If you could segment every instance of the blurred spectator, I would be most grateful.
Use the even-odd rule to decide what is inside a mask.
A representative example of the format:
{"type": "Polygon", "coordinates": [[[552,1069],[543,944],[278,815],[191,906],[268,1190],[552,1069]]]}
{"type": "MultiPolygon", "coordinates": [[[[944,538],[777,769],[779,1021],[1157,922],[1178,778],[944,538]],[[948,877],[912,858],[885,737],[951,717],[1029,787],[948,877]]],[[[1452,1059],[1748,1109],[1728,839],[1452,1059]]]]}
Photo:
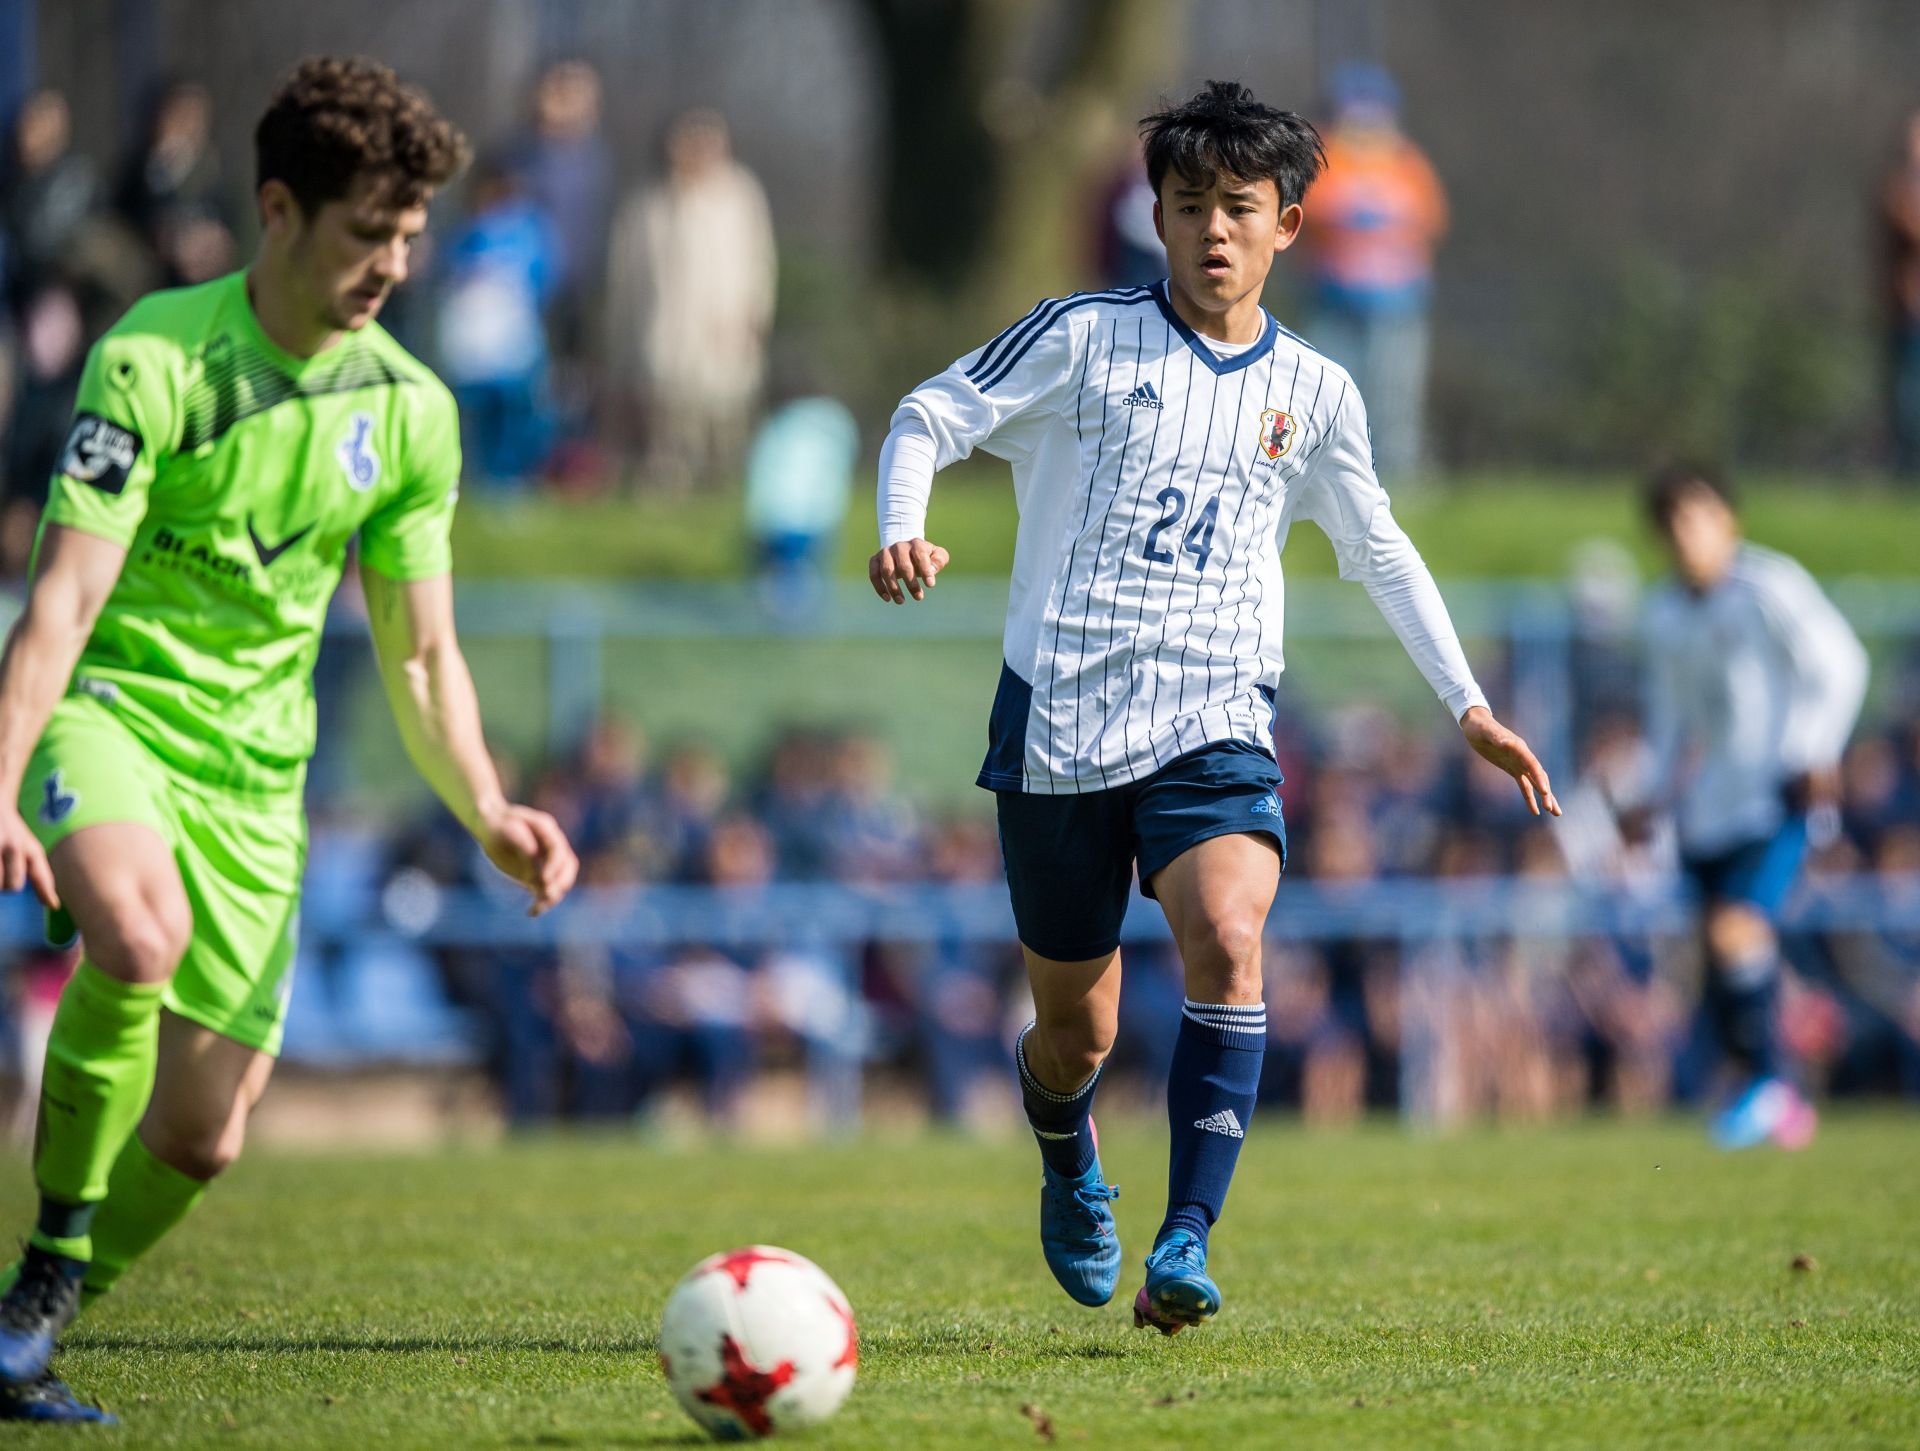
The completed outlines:
{"type": "Polygon", "coordinates": [[[585,60],[569,59],[547,66],[535,84],[530,131],[510,150],[507,163],[533,207],[546,222],[556,246],[551,290],[547,295],[553,348],[567,365],[579,364],[591,347],[594,311],[605,277],[607,233],[613,193],[613,158],[601,131],[602,90],[598,72],[585,60]]]}
{"type": "Polygon", "coordinates": [[[662,862],[669,863],[670,879],[683,882],[696,879],[696,864],[705,857],[710,840],[728,802],[731,786],[725,762],[709,748],[696,744],[683,744],[668,754],[662,772],[657,823],[662,862]]]}
{"type": "Polygon", "coordinates": [[[11,149],[0,185],[0,230],[4,230],[8,296],[15,304],[60,276],[68,251],[93,213],[97,199],[96,173],[90,160],[71,150],[71,117],[65,97],[57,90],[43,89],[28,98],[15,121],[11,149]]]}
{"type": "Polygon", "coordinates": [[[1920,110],[1908,116],[1895,164],[1883,182],[1880,207],[1887,268],[1885,297],[1890,371],[1889,399],[1896,473],[1909,480],[1920,477],[1920,110]]]}
{"type": "Polygon", "coordinates": [[[176,82],[165,87],[157,97],[142,143],[129,158],[115,197],[116,211],[159,259],[165,285],[192,285],[232,271],[235,259],[235,241],[223,191],[222,168],[212,140],[212,103],[207,88],[192,82],[176,82]]]}
{"type": "Polygon", "coordinates": [[[629,722],[609,715],[595,722],[582,746],[573,777],[562,789],[571,800],[567,814],[571,836],[582,855],[617,855],[635,863],[643,880],[662,876],[657,858],[644,838],[649,792],[645,777],[647,760],[645,736],[629,722]]]}
{"type": "Polygon", "coordinates": [[[825,809],[828,803],[828,744],[819,732],[795,728],[784,733],[774,745],[764,782],[754,804],[755,815],[765,824],[775,851],[779,878],[791,881],[818,881],[828,877],[835,854],[834,828],[825,809]]]}
{"type": "Polygon", "coordinates": [[[854,885],[923,880],[925,867],[919,859],[917,825],[909,805],[892,790],[892,758],[886,745],[875,736],[847,733],[829,745],[828,776],[830,786],[822,806],[831,878],[854,885]]]}
{"type": "Polygon", "coordinates": [[[1416,470],[1424,464],[1424,411],[1429,349],[1429,313],[1433,252],[1448,224],[1445,194],[1425,155],[1399,130],[1397,86],[1380,67],[1354,62],[1338,70],[1332,84],[1333,124],[1326,135],[1327,169],[1310,195],[1307,233],[1318,291],[1314,344],[1348,368],[1367,406],[1379,472],[1389,478],[1416,470]]]}
{"type": "Polygon", "coordinates": [[[548,397],[549,354],[543,314],[559,283],[556,235],[511,171],[495,161],[481,165],[475,176],[473,214],[447,245],[438,315],[437,351],[440,371],[458,400],[468,475],[494,487],[519,487],[539,472],[555,433],[548,397]]]}
{"type": "Polygon", "coordinates": [[[0,578],[24,578],[51,476],[62,451],[85,357],[86,337],[80,307],[71,288],[59,281],[46,281],[28,293],[20,312],[17,389],[12,416],[0,454],[0,578]]]}
{"type": "MultiPolygon", "coordinates": [[[[930,1111],[939,1123],[963,1122],[973,1114],[983,1090],[1005,1089],[1005,1052],[1000,1038],[1004,1004],[1021,957],[1013,943],[984,943],[968,939],[956,923],[943,923],[934,946],[907,966],[908,978],[900,990],[913,1007],[914,1037],[925,1069],[930,1111]]],[[[953,887],[997,888],[1003,870],[998,843],[991,827],[977,819],[950,822],[932,834],[924,865],[929,879],[953,887]]]]}
{"type": "Polygon", "coordinates": [[[645,420],[648,481],[673,493],[731,477],[744,447],[764,374],[766,343],[774,312],[776,249],[769,208],[759,181],[732,157],[726,123],[716,112],[689,111],[671,125],[666,141],[666,175],[622,205],[613,232],[606,312],[610,382],[617,396],[639,400],[645,420]]]}
{"type": "Polygon", "coordinates": [[[762,570],[762,587],[771,615],[803,619],[818,602],[846,512],[859,453],[859,433],[852,413],[834,398],[817,396],[793,398],[773,411],[755,433],[746,466],[746,509],[748,526],[762,570]]]}
{"type": "Polygon", "coordinates": [[[1137,136],[1131,140],[1119,165],[1099,194],[1095,218],[1096,264],[1102,287],[1111,288],[1148,285],[1167,276],[1166,252],[1154,225],[1153,208],[1156,199],[1145,175],[1143,151],[1137,136]]]}

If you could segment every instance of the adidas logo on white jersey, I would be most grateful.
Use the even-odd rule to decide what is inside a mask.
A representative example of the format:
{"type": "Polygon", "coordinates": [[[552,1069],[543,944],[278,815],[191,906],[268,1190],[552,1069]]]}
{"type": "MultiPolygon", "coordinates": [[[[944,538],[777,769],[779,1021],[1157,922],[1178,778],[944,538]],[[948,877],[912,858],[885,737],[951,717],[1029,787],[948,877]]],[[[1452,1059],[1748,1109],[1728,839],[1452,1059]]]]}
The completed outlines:
{"type": "Polygon", "coordinates": [[[1140,384],[1125,397],[1121,401],[1122,406],[1148,408],[1160,411],[1164,406],[1151,382],[1147,381],[1140,384]]]}
{"type": "Polygon", "coordinates": [[[1234,1112],[1230,1108],[1194,1121],[1194,1126],[1199,1129],[1241,1139],[1245,1138],[1245,1132],[1234,1112]]]}

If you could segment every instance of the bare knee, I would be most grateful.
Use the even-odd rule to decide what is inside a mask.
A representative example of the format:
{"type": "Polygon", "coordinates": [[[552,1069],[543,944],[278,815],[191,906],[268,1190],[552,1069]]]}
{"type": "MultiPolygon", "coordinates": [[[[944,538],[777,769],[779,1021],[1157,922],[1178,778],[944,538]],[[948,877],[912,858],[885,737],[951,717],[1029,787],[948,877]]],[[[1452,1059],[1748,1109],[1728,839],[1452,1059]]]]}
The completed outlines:
{"type": "Polygon", "coordinates": [[[1117,1036],[1117,1020],[1098,1013],[1050,1021],[1038,1019],[1024,1042],[1029,1068],[1048,1086],[1064,1090],[1085,1082],[1097,1071],[1110,1052],[1117,1036]]]}
{"type": "Polygon", "coordinates": [[[1773,954],[1775,946],[1774,930],[1764,914],[1748,904],[1728,902],[1711,905],[1705,914],[1704,929],[1708,951],[1716,967],[1738,964],[1773,954]]]}
{"type": "Polygon", "coordinates": [[[184,905],[141,903],[117,911],[103,924],[96,924],[85,938],[86,955],[97,967],[122,981],[144,983],[163,982],[169,980],[191,941],[192,927],[191,913],[184,905]]]}
{"type": "Polygon", "coordinates": [[[1263,996],[1263,921],[1250,913],[1225,913],[1198,923],[1181,942],[1188,996],[1197,1001],[1221,1003],[1257,1003],[1263,996]]]}

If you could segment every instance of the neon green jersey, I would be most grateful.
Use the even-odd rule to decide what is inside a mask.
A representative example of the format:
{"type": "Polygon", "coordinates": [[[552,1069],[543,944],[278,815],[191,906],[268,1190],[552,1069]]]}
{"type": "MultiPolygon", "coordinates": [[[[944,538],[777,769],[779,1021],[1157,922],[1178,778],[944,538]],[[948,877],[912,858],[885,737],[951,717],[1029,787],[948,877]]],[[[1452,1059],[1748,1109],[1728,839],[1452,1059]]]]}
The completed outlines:
{"type": "Polygon", "coordinates": [[[80,658],[71,687],[109,704],[162,762],[201,781],[253,792],[298,791],[316,738],[312,675],[327,607],[356,534],[364,563],[399,581],[438,577],[450,569],[449,533],[460,468],[456,410],[451,395],[435,376],[374,323],[308,360],[284,353],[258,327],[241,273],[199,286],[156,293],[138,302],[91,350],[81,384],[74,425],[53,480],[44,519],[127,546],[127,562],[80,658]]]}

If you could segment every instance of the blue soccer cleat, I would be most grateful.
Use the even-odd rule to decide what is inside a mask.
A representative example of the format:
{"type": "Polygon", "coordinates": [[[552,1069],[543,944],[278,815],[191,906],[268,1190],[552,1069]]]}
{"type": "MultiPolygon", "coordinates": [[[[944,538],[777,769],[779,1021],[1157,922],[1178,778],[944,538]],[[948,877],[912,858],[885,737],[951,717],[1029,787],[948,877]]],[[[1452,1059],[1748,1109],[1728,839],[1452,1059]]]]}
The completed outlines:
{"type": "Polygon", "coordinates": [[[78,1312],[85,1263],[28,1246],[15,1281],[0,1300],[0,1388],[31,1389],[42,1379],[53,1353],[57,1338],[78,1312]]]}
{"type": "Polygon", "coordinates": [[[1710,1131],[1714,1145],[1727,1150],[1750,1149],[1771,1139],[1785,1147],[1800,1149],[1811,1139],[1817,1119],[1815,1111],[1796,1087],[1781,1078],[1763,1077],[1754,1079],[1733,1102],[1714,1117],[1710,1131]]]}
{"type": "Polygon", "coordinates": [[[43,1372],[39,1378],[25,1386],[0,1389],[0,1421],[118,1425],[117,1417],[93,1404],[80,1401],[66,1385],[48,1372],[43,1372]]]}
{"type": "Polygon", "coordinates": [[[1070,1179],[1044,1166],[1041,1205],[1041,1240],[1046,1263],[1061,1286],[1076,1302],[1093,1308],[1110,1301],[1117,1286],[1121,1262],[1121,1251],[1109,1202],[1118,1197],[1119,1189],[1105,1183],[1097,1157],[1092,1167],[1082,1176],[1070,1179]]]}
{"type": "Polygon", "coordinates": [[[1146,1261],[1147,1279],[1134,1304],[1135,1328],[1153,1327],[1168,1337],[1206,1320],[1218,1311],[1222,1302],[1219,1289],[1206,1272],[1206,1243],[1187,1230],[1174,1230],[1157,1245],[1146,1261]]]}

